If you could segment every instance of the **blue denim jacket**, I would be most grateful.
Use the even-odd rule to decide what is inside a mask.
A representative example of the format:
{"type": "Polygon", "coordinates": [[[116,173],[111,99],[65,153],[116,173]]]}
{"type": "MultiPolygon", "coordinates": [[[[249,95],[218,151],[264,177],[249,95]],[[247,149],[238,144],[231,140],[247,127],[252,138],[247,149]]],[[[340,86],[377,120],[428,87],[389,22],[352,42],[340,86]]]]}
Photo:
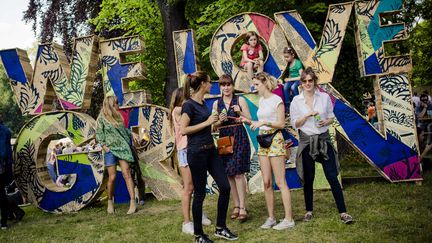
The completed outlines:
{"type": "Polygon", "coordinates": [[[11,163],[12,163],[12,158],[11,137],[11,131],[4,125],[0,123],[0,174],[3,174],[5,171],[5,165],[11,163]]]}

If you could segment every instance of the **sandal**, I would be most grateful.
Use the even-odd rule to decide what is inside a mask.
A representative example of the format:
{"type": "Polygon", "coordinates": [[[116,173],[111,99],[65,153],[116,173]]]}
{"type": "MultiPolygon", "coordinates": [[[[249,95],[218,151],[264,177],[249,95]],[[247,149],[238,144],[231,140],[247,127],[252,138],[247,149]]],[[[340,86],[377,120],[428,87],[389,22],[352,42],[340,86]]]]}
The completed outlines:
{"type": "Polygon", "coordinates": [[[237,218],[241,223],[245,222],[246,221],[248,217],[246,208],[239,208],[240,210],[239,209],[239,214],[237,218]],[[241,214],[240,211],[243,210],[246,212],[243,214],[241,214]]]}
{"type": "Polygon", "coordinates": [[[230,218],[233,219],[237,219],[239,216],[239,212],[235,212],[237,208],[240,212],[240,207],[236,206],[233,208],[233,212],[231,214],[230,218]]]}

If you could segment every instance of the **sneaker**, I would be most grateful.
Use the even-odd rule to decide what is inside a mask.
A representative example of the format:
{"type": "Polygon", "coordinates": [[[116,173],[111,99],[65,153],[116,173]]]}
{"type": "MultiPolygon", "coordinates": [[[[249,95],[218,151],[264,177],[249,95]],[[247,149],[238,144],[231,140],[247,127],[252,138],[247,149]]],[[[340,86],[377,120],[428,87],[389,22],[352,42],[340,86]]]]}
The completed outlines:
{"type": "Polygon", "coordinates": [[[217,227],[214,235],[221,238],[228,240],[237,240],[238,238],[239,237],[234,234],[226,227],[219,228],[217,227]]]}
{"type": "Polygon", "coordinates": [[[304,222],[308,222],[312,220],[313,218],[313,213],[311,212],[307,212],[304,216],[303,220],[304,222]]]}
{"type": "Polygon", "coordinates": [[[211,221],[204,212],[202,215],[202,225],[208,226],[211,225],[212,222],[211,221]]]}
{"type": "Polygon", "coordinates": [[[194,233],[194,227],[193,222],[189,222],[187,223],[183,223],[182,226],[182,231],[183,233],[193,235],[194,233]]]}
{"type": "Polygon", "coordinates": [[[196,235],[195,238],[195,243],[214,243],[214,241],[210,240],[207,235],[203,234],[204,235],[196,235]]]}
{"type": "Polygon", "coordinates": [[[7,228],[7,224],[4,223],[4,225],[2,222],[1,226],[1,230],[7,230],[8,226],[7,228]]]}
{"type": "Polygon", "coordinates": [[[265,229],[269,229],[277,223],[275,219],[268,217],[270,218],[267,218],[264,224],[260,226],[260,228],[265,229]]]}
{"type": "Polygon", "coordinates": [[[353,220],[352,216],[348,215],[350,214],[344,213],[340,216],[341,221],[345,224],[350,224],[354,221],[353,220]]]}
{"type": "Polygon", "coordinates": [[[276,225],[272,227],[273,229],[278,230],[282,230],[290,228],[292,228],[296,225],[295,224],[294,220],[290,221],[286,219],[281,220],[277,225],[276,225]]]}

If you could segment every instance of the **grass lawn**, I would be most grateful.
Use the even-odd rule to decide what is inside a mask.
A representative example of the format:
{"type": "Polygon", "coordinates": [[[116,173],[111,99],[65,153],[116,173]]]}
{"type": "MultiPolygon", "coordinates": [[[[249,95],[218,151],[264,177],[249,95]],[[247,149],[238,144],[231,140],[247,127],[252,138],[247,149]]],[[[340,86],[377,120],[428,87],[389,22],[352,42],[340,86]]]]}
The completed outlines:
{"type": "MultiPolygon", "coordinates": [[[[296,227],[287,231],[264,230],[258,228],[266,218],[266,209],[263,193],[248,196],[250,220],[242,224],[235,221],[228,220],[228,227],[238,234],[241,242],[432,242],[432,172],[425,172],[423,185],[419,186],[412,183],[403,183],[393,184],[386,182],[376,182],[347,185],[344,190],[348,210],[354,217],[355,223],[351,225],[345,225],[340,222],[334,201],[330,191],[316,191],[314,200],[315,206],[315,219],[307,224],[301,221],[304,211],[303,190],[296,190],[292,192],[293,211],[296,222],[296,227]]],[[[8,230],[0,232],[0,242],[63,242],[67,241],[80,242],[192,242],[193,237],[181,233],[182,218],[179,201],[166,201],[160,202],[153,198],[149,198],[144,206],[139,207],[139,212],[131,216],[126,216],[128,205],[118,205],[116,215],[107,215],[105,209],[106,201],[72,214],[64,215],[56,215],[43,212],[31,206],[25,208],[26,215],[20,223],[11,223],[8,230]]],[[[211,219],[215,219],[217,196],[208,196],[205,202],[205,210],[211,219]]],[[[283,210],[280,193],[276,193],[276,214],[279,218],[283,218],[283,210]]],[[[204,227],[205,232],[213,237],[214,226],[204,227]]]]}

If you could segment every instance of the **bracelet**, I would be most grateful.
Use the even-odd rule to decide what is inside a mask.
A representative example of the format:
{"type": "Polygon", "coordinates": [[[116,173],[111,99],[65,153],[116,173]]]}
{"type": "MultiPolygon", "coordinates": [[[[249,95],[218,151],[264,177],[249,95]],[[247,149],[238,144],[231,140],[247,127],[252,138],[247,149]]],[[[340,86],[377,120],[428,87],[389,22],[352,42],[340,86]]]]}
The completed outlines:
{"type": "Polygon", "coordinates": [[[267,126],[271,127],[272,123],[270,122],[266,122],[266,126],[267,126]]]}

